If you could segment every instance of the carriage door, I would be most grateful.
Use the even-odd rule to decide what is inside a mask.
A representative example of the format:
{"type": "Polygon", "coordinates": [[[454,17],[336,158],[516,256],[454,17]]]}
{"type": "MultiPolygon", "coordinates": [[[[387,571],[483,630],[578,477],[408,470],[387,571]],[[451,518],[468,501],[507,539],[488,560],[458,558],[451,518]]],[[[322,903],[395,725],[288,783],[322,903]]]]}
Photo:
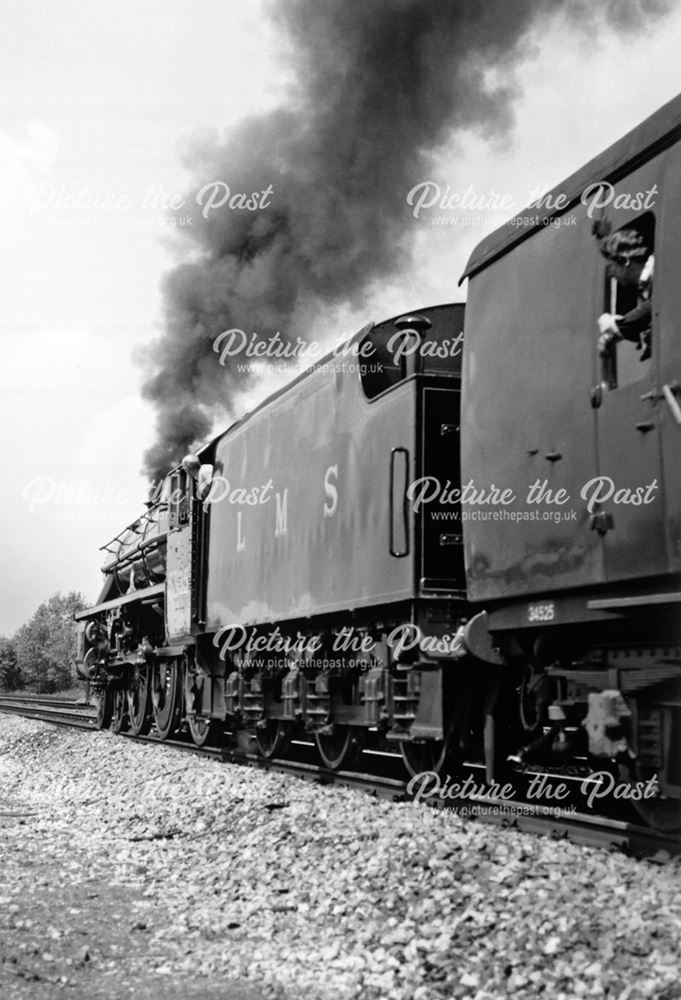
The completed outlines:
{"type": "MultiPolygon", "coordinates": [[[[666,572],[667,560],[661,462],[660,415],[656,386],[656,369],[659,362],[659,315],[660,289],[654,281],[652,296],[652,326],[649,358],[642,357],[646,352],[628,339],[613,343],[605,355],[599,356],[595,345],[598,337],[595,320],[593,341],[598,375],[591,395],[596,413],[599,475],[600,482],[585,490],[592,499],[591,528],[602,536],[604,545],[606,578],[609,582],[666,572]],[[629,503],[635,499],[639,498],[650,502],[629,503]]],[[[607,274],[605,260],[598,254],[597,270],[596,317],[603,312],[624,314],[636,306],[638,299],[636,290],[621,285],[607,274]]],[[[659,239],[659,221],[653,214],[618,210],[610,213],[609,220],[611,232],[630,227],[652,229],[655,253],[659,239]]],[[[643,191],[653,186],[654,180],[654,161],[618,183],[617,191],[643,191]]]]}
{"type": "Polygon", "coordinates": [[[169,529],[167,547],[166,603],[167,629],[169,639],[178,639],[191,634],[192,618],[192,511],[191,485],[185,470],[176,470],[171,477],[171,489],[169,505],[169,529]]]}

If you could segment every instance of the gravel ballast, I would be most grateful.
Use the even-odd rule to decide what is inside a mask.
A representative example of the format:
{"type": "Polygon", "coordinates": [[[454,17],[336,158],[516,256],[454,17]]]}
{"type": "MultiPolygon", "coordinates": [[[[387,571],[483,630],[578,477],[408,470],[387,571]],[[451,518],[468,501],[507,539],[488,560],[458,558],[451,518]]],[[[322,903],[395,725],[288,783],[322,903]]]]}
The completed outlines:
{"type": "Polygon", "coordinates": [[[420,805],[379,801],[347,788],[318,786],[284,775],[225,764],[111,735],[54,728],[45,724],[0,714],[0,995],[42,997],[238,1000],[444,1000],[450,998],[544,997],[556,1000],[590,997],[668,1000],[680,996],[681,899],[678,861],[662,866],[616,854],[490,826],[420,805]]]}

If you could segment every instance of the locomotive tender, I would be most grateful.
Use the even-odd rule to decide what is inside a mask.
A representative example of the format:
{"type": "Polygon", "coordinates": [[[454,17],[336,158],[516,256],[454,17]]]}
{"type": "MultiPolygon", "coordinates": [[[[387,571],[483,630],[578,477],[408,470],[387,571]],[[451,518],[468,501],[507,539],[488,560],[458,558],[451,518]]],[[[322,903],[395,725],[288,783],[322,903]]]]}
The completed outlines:
{"type": "Polygon", "coordinates": [[[656,826],[681,830],[681,664],[678,610],[681,597],[681,384],[681,284],[676,279],[681,246],[676,210],[681,194],[681,97],[674,100],[476,248],[467,264],[468,302],[464,305],[438,306],[368,327],[170,472],[146,514],[105,547],[104,586],[97,605],[79,614],[79,669],[100,691],[99,725],[141,733],[154,723],[161,739],[185,725],[199,746],[223,731],[250,735],[264,758],[284,754],[292,737],[313,737],[325,765],[335,769],[351,765],[364,746],[398,749],[410,774],[449,770],[462,759],[483,762],[488,782],[517,768],[586,773],[607,769],[629,783],[655,781],[656,795],[637,807],[656,826]],[[597,351],[597,318],[605,311],[621,314],[631,307],[630,292],[614,278],[598,248],[607,235],[629,228],[645,233],[656,260],[649,358],[623,339],[597,351]]]}

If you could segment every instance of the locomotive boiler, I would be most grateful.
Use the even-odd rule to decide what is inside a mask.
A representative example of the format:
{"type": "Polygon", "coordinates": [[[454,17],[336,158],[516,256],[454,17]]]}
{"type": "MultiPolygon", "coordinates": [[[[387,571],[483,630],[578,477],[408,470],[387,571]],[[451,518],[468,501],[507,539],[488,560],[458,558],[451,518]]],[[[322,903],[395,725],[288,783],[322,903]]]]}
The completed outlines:
{"type": "Polygon", "coordinates": [[[676,99],[479,245],[467,263],[468,303],[430,307],[368,327],[171,471],[144,517],[107,546],[104,589],[96,605],[79,615],[81,668],[100,691],[99,724],[141,732],[154,724],[161,739],[186,726],[197,745],[228,733],[252,739],[264,758],[285,754],[292,738],[313,739],[327,768],[350,767],[364,747],[395,749],[411,775],[478,763],[489,781],[526,770],[588,774],[604,770],[629,783],[654,784],[655,795],[637,804],[642,815],[658,828],[681,829],[681,675],[679,621],[681,545],[681,347],[676,270],[681,244],[676,218],[681,186],[681,97],[676,99]],[[637,294],[602,250],[617,233],[631,233],[655,264],[646,336],[637,345],[621,336],[598,342],[599,317],[622,317],[636,307],[637,294]]]}

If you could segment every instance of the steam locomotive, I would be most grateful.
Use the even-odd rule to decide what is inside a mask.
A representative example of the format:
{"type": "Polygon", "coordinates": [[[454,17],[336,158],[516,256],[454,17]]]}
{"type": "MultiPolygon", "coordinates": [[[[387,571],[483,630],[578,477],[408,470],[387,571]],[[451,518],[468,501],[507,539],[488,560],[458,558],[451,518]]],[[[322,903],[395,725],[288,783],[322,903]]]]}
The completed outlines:
{"type": "Polygon", "coordinates": [[[171,471],[144,515],[105,546],[104,586],[96,605],[79,614],[79,670],[99,691],[98,725],[144,733],[154,725],[161,740],[184,728],[198,746],[229,733],[253,741],[264,759],[284,755],[292,739],[312,739],[328,769],[351,767],[364,747],[393,748],[410,774],[447,771],[463,760],[483,765],[488,783],[515,770],[583,773],[606,768],[624,781],[656,789],[636,804],[647,821],[660,828],[681,830],[681,666],[679,620],[681,549],[681,336],[680,229],[674,222],[681,193],[681,100],[680,96],[480,244],[467,263],[468,305],[437,305],[366,328],[171,471]],[[629,288],[615,277],[598,248],[610,233],[645,230],[656,263],[647,358],[624,338],[597,349],[597,319],[604,311],[621,316],[631,305],[629,288]]]}

